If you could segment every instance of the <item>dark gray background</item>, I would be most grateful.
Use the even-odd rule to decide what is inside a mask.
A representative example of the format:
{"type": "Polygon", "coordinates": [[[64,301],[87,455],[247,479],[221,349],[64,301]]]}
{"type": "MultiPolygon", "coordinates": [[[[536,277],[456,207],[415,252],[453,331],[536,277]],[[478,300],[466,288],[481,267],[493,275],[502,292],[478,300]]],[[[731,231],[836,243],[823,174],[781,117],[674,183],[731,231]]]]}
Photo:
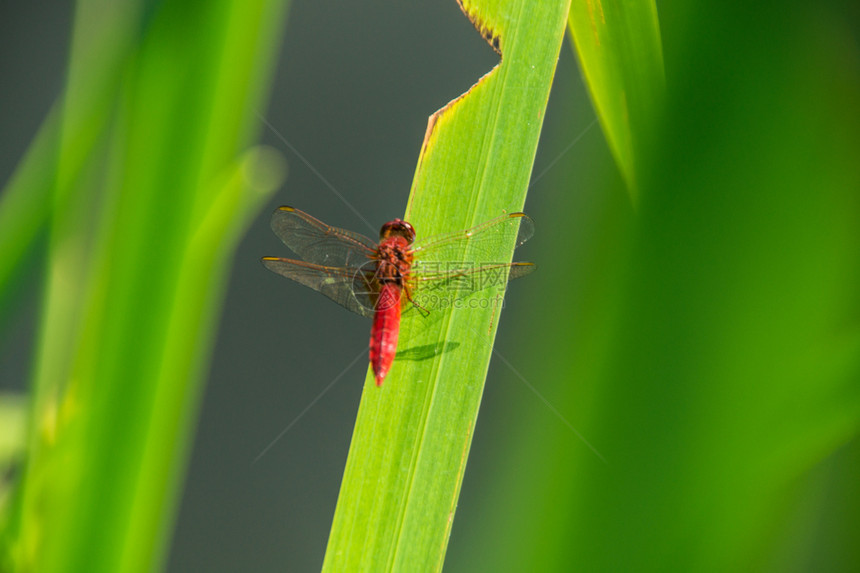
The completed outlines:
{"type": "MultiPolygon", "coordinates": [[[[295,205],[329,223],[375,235],[269,128],[263,127],[263,141],[282,151],[290,165],[286,184],[260,215],[241,244],[235,260],[169,560],[170,571],[227,571],[318,570],[321,565],[367,364],[363,357],[349,370],[355,356],[366,353],[370,324],[309,290],[267,272],[259,263],[259,256],[288,254],[268,227],[269,212],[279,204],[295,205]],[[257,462],[252,461],[307,408],[306,414],[257,462]],[[322,390],[341,374],[341,379],[309,409],[322,390]]],[[[282,54],[276,72],[266,120],[374,226],[403,214],[428,116],[472,85],[499,60],[461,13],[454,0],[432,3],[323,1],[297,0],[290,7],[282,54]]],[[[72,11],[70,2],[1,3],[0,20],[0,182],[6,182],[62,87],[72,11]]],[[[517,258],[539,262],[540,241],[566,236],[540,227],[558,204],[573,205],[568,221],[573,227],[596,200],[588,189],[589,165],[604,164],[609,156],[583,89],[569,45],[565,42],[534,172],[539,175],[585,130],[585,134],[532,189],[525,209],[537,220],[537,234],[517,258]],[[581,165],[583,190],[551,188],[552,169],[581,165]]],[[[478,504],[472,500],[485,476],[498,468],[494,437],[518,422],[517,410],[546,408],[499,361],[493,361],[453,532],[447,566],[456,571],[458,553],[469,548],[457,546],[457,527],[479,527],[478,504]]],[[[25,388],[38,299],[34,288],[0,334],[1,388],[25,388]]],[[[542,285],[538,273],[527,291],[513,288],[496,347],[513,365],[523,364],[516,339],[539,334],[527,332],[528,294],[564,286],[542,285]]]]}

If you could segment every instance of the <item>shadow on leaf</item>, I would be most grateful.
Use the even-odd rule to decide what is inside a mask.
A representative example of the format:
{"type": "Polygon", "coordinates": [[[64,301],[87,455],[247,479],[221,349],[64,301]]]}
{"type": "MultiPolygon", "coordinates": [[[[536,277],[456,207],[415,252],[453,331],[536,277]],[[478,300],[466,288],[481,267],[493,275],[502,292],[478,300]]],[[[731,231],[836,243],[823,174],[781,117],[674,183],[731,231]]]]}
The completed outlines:
{"type": "Polygon", "coordinates": [[[461,344],[458,342],[441,342],[437,344],[428,344],[413,347],[397,351],[397,359],[403,360],[418,361],[429,359],[446,352],[454,350],[461,344]]]}

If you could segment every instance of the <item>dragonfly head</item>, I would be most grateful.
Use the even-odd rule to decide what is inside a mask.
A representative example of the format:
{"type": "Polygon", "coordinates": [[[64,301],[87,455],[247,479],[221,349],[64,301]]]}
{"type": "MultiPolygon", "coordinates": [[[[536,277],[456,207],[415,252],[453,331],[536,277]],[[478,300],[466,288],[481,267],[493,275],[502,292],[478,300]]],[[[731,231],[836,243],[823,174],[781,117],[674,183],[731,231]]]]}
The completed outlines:
{"type": "Polygon", "coordinates": [[[380,234],[380,241],[384,240],[393,236],[398,236],[402,237],[410,244],[415,240],[415,231],[412,225],[409,223],[400,219],[395,219],[384,224],[381,229],[380,234]]]}

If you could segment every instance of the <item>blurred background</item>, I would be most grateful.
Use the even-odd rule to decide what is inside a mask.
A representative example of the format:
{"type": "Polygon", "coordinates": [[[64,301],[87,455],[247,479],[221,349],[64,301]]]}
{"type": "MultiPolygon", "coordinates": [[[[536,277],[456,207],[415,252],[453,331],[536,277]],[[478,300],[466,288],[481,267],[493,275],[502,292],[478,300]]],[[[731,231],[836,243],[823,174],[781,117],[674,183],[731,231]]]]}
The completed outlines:
{"type": "MultiPolygon", "coordinates": [[[[858,104],[860,97],[856,9],[836,2],[812,8],[796,3],[750,15],[741,4],[697,5],[665,1],[660,8],[669,96],[642,181],[642,200],[634,210],[595,117],[569,41],[562,48],[525,209],[536,220],[536,235],[516,256],[539,264],[539,272],[510,287],[446,558],[449,571],[600,570],[703,570],[852,571],[860,566],[853,540],[860,508],[856,484],[860,462],[860,352],[860,200],[858,104]]],[[[168,561],[168,571],[315,571],[321,566],[366,369],[357,355],[366,353],[370,325],[319,295],[265,271],[258,257],[287,253],[268,227],[270,212],[281,203],[296,206],[326,222],[373,236],[379,224],[403,214],[428,115],[463,92],[499,60],[453,2],[419,3],[296,0],[291,2],[268,108],[259,110],[263,142],[281,151],[290,166],[286,182],[252,224],[235,257],[168,561]]],[[[7,182],[63,85],[74,4],[35,2],[0,6],[0,181],[7,182]]],[[[39,264],[20,279],[25,293],[0,328],[0,389],[24,390],[29,376],[39,303],[39,264]]]]}

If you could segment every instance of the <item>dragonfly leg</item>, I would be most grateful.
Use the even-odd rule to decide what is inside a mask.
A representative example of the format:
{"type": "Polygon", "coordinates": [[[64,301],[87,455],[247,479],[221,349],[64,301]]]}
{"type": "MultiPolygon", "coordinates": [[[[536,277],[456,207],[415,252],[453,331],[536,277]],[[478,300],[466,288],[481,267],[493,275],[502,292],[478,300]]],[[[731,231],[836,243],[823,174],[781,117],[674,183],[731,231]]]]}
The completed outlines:
{"type": "Polygon", "coordinates": [[[429,316],[430,311],[422,306],[416,301],[412,298],[411,288],[404,285],[404,291],[406,295],[407,300],[425,317],[429,316]]]}

